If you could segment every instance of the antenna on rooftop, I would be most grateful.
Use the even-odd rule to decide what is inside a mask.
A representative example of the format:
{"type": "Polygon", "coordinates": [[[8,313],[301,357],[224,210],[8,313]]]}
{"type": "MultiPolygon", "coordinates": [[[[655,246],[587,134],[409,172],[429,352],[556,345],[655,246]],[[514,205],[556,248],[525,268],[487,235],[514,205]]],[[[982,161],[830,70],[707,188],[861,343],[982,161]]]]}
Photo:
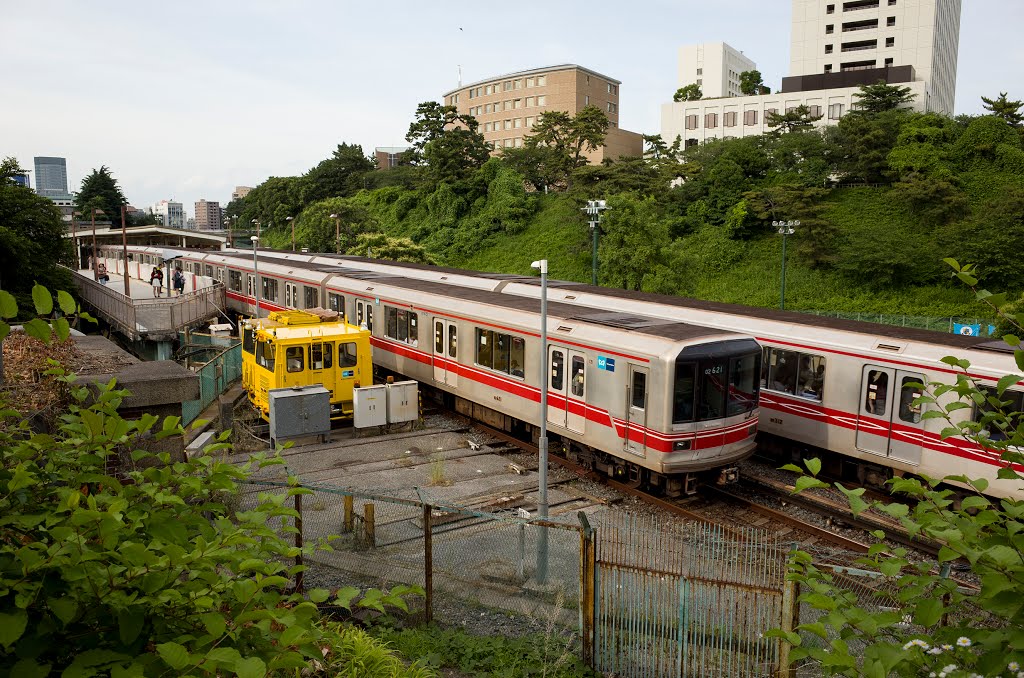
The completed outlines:
{"type": "Polygon", "coordinates": [[[457,64],[458,72],[458,87],[461,88],[462,86],[462,77],[461,64],[459,64],[458,66],[457,64]]]}

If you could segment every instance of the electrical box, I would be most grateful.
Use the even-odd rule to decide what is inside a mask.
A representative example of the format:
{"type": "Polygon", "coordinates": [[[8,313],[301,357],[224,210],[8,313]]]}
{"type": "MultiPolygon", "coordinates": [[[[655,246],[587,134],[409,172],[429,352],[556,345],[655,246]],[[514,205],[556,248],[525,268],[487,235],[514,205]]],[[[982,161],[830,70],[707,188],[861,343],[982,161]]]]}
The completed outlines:
{"type": "Polygon", "coordinates": [[[353,400],[354,414],[353,425],[357,428],[363,428],[375,426],[384,426],[388,423],[387,418],[387,387],[383,385],[376,385],[353,389],[353,400]]]}
{"type": "Polygon", "coordinates": [[[387,422],[391,424],[408,422],[417,420],[419,415],[418,400],[418,383],[414,380],[387,384],[387,422]]]}
{"type": "Polygon", "coordinates": [[[272,442],[298,437],[319,435],[327,439],[331,430],[330,412],[331,408],[330,402],[331,392],[321,385],[312,385],[272,389],[268,391],[269,409],[270,435],[272,442]]]}

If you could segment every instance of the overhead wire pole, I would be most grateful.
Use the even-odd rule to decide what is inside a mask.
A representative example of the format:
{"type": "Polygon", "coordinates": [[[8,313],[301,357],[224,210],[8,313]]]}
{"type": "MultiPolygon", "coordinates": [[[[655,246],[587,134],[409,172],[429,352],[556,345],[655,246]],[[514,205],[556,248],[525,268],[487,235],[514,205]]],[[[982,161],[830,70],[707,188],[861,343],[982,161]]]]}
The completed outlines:
{"type": "Polygon", "coordinates": [[[590,200],[582,211],[589,215],[588,221],[592,234],[592,286],[598,286],[598,255],[599,227],[602,211],[608,209],[605,200],[590,200]]]}
{"type": "MultiPolygon", "coordinates": [[[[547,357],[547,284],[548,261],[544,259],[532,263],[531,267],[540,271],[541,281],[540,373],[540,434],[538,443],[539,455],[539,486],[538,517],[542,520],[547,520],[549,516],[548,495],[548,445],[546,420],[548,407],[547,388],[548,384],[547,357]]],[[[538,585],[547,583],[548,565],[548,527],[539,526],[536,577],[538,585]]]]}
{"type": "Polygon", "coordinates": [[[123,258],[122,274],[124,285],[124,293],[126,297],[130,297],[130,281],[128,267],[128,257],[126,227],[126,205],[121,204],[121,222],[123,258]]]}

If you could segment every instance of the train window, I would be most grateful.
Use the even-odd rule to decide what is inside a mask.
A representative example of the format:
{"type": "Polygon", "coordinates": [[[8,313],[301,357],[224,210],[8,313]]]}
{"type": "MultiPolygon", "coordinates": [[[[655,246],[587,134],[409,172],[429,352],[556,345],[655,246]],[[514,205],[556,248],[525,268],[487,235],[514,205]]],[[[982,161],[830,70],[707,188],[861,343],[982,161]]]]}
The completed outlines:
{"type": "Polygon", "coordinates": [[[493,342],[492,331],[477,328],[476,332],[477,340],[477,346],[476,363],[485,367],[491,368],[493,364],[493,342]]]}
{"type": "Polygon", "coordinates": [[[408,340],[413,346],[418,345],[418,313],[409,310],[408,315],[408,340]]]}
{"type": "Polygon", "coordinates": [[[519,337],[511,337],[509,374],[520,378],[524,377],[523,365],[525,364],[525,340],[519,337]]]}
{"type": "Polygon", "coordinates": [[[585,389],[584,366],[584,358],[575,355],[571,360],[572,384],[572,396],[583,397],[585,389]]]}
{"type": "Polygon", "coordinates": [[[448,327],[448,356],[453,359],[457,357],[457,327],[453,324],[448,327]]]}
{"type": "Polygon", "coordinates": [[[400,341],[408,341],[408,312],[403,309],[396,309],[395,317],[396,316],[397,335],[393,335],[400,341]]]}
{"type": "Polygon", "coordinates": [[[385,335],[390,338],[405,342],[414,345],[418,344],[418,313],[385,305],[385,335]]]}
{"type": "Polygon", "coordinates": [[[550,376],[551,388],[556,391],[560,391],[564,390],[564,355],[562,351],[557,350],[553,350],[551,354],[551,363],[550,376]]]}
{"type": "Polygon", "coordinates": [[[356,324],[362,327],[364,320],[364,305],[362,301],[358,301],[356,304],[356,324]]]}
{"type": "Polygon", "coordinates": [[[305,304],[304,308],[315,308],[319,306],[319,292],[318,288],[306,286],[304,290],[304,298],[305,304]]]}
{"type": "Polygon", "coordinates": [[[761,355],[756,353],[748,355],[731,358],[729,370],[727,416],[731,416],[750,412],[756,405],[758,398],[758,362],[761,355]]]}
{"type": "Polygon", "coordinates": [[[333,343],[324,343],[323,346],[323,352],[324,368],[329,369],[333,367],[333,343]]]}
{"type": "Polygon", "coordinates": [[[722,361],[705,361],[700,364],[701,378],[697,401],[699,419],[704,420],[721,418],[724,412],[726,395],[726,376],[727,365],[722,361]]]}
{"type": "Polygon", "coordinates": [[[645,409],[646,397],[646,373],[639,371],[635,371],[632,376],[631,397],[631,407],[638,409],[645,409]]]}
{"type": "Polygon", "coordinates": [[[213,266],[208,264],[206,265],[205,266],[205,273],[206,277],[211,277],[211,279],[214,275],[214,273],[213,266]]]}
{"type": "MultiPolygon", "coordinates": [[[[1024,420],[1024,392],[1007,390],[1000,399],[996,389],[992,387],[981,387],[989,399],[994,399],[1002,403],[998,410],[1008,416],[1010,426],[1019,426],[1024,420]]],[[[975,407],[973,420],[985,424],[984,432],[992,441],[1005,441],[1008,437],[1007,433],[992,422],[984,422],[984,418],[997,410],[987,399],[984,404],[975,407]]]]}
{"type": "Polygon", "coordinates": [[[914,385],[922,382],[918,377],[903,377],[901,384],[900,404],[898,414],[900,419],[905,422],[918,424],[922,418],[922,409],[921,404],[915,404],[914,401],[922,395],[920,387],[914,385]]]}
{"type": "Polygon", "coordinates": [[[278,297],[278,281],[261,275],[262,285],[262,299],[273,302],[277,301],[278,297]]]}
{"type": "Polygon", "coordinates": [[[761,386],[768,389],[792,394],[822,401],[825,370],[825,360],[823,356],[767,347],[764,349],[761,370],[761,386]]]}
{"type": "Polygon", "coordinates": [[[289,373],[302,372],[304,369],[304,347],[300,346],[295,346],[286,348],[286,368],[289,373]]]}
{"type": "Polygon", "coordinates": [[[436,354],[443,355],[444,351],[444,325],[442,321],[436,319],[434,332],[435,352],[436,354]]]}
{"type": "Polygon", "coordinates": [[[344,315],[344,297],[339,294],[329,292],[327,295],[328,307],[331,310],[336,311],[344,315]]]}
{"type": "Polygon", "coordinates": [[[680,363],[676,365],[673,399],[673,424],[693,422],[695,387],[695,364],[680,363]]]}
{"type": "Polygon", "coordinates": [[[355,343],[338,343],[338,367],[341,368],[354,367],[357,363],[357,349],[355,343]]]}
{"type": "Polygon", "coordinates": [[[242,290],[242,275],[240,271],[229,270],[228,274],[229,278],[229,287],[232,291],[241,292],[242,290]]]}
{"type": "Polygon", "coordinates": [[[500,333],[494,333],[494,340],[493,369],[503,372],[507,374],[509,371],[509,365],[511,337],[509,335],[500,333]]]}
{"type": "Polygon", "coordinates": [[[865,409],[869,414],[884,415],[887,407],[888,389],[888,381],[889,375],[885,371],[879,370],[870,370],[869,373],[865,404],[865,409]]]}
{"type": "Polygon", "coordinates": [[[373,309],[368,302],[365,306],[366,326],[368,330],[372,333],[373,329],[373,309]]]}
{"type": "Polygon", "coordinates": [[[242,329],[243,331],[243,339],[242,348],[245,353],[253,354],[255,350],[254,329],[247,325],[243,325],[242,329]]]}
{"type": "Polygon", "coordinates": [[[247,275],[247,290],[248,296],[253,297],[255,296],[255,283],[254,285],[255,276],[251,275],[247,275]]]}
{"type": "Polygon", "coordinates": [[[256,361],[259,365],[272,372],[275,370],[274,346],[271,342],[263,341],[258,341],[256,348],[256,361]]]}

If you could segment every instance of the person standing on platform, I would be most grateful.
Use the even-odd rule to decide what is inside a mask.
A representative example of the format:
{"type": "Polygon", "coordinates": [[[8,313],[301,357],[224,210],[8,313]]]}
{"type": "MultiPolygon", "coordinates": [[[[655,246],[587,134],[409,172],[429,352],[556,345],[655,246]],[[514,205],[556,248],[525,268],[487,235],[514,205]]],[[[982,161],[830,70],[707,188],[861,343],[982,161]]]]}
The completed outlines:
{"type": "Polygon", "coordinates": [[[162,296],[163,276],[163,272],[159,264],[153,267],[150,280],[153,290],[154,297],[158,297],[162,296]]]}
{"type": "Polygon", "coordinates": [[[177,296],[181,296],[183,293],[185,285],[185,279],[182,271],[180,267],[176,267],[172,275],[173,288],[177,295],[177,296]]]}

